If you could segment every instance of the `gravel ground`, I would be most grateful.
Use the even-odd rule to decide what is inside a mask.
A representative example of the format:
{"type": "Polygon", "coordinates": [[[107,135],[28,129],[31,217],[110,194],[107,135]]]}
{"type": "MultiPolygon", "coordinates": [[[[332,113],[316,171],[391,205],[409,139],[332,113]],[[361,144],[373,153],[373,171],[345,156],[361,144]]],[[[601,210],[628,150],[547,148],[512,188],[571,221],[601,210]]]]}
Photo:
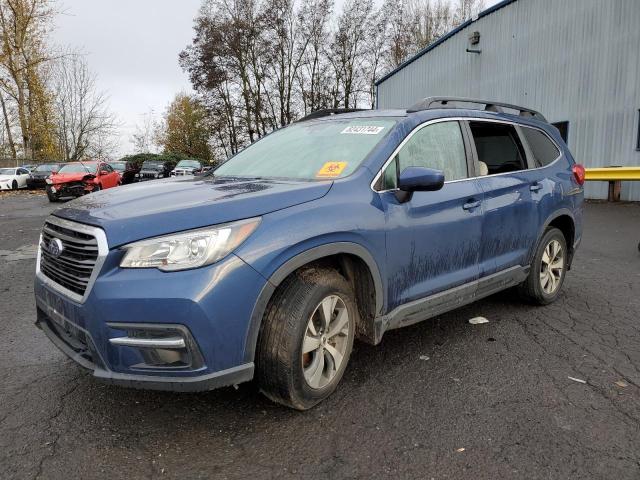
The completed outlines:
{"type": "Polygon", "coordinates": [[[540,309],[522,305],[506,292],[426,322],[386,334],[378,348],[358,343],[339,391],[319,406],[305,413],[284,409],[263,398],[251,384],[200,394],[185,394],[137,391],[102,385],[64,356],[34,326],[35,313],[32,284],[35,261],[35,246],[43,219],[54,209],[43,194],[0,194],[0,318],[3,332],[0,348],[0,478],[204,478],[363,478],[480,479],[513,478],[640,479],[640,204],[587,204],[584,240],[558,302],[540,309]],[[468,319],[480,315],[490,319],[488,324],[470,325],[468,319]]]}

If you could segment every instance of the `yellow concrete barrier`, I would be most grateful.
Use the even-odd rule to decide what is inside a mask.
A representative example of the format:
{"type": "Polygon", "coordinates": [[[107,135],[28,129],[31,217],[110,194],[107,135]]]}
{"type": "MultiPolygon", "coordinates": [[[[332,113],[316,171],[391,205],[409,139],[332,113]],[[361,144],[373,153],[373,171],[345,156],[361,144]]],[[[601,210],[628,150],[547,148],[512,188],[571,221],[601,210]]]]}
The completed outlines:
{"type": "Polygon", "coordinates": [[[603,168],[585,168],[586,172],[585,181],[640,181],[640,167],[605,167],[603,168]]]}

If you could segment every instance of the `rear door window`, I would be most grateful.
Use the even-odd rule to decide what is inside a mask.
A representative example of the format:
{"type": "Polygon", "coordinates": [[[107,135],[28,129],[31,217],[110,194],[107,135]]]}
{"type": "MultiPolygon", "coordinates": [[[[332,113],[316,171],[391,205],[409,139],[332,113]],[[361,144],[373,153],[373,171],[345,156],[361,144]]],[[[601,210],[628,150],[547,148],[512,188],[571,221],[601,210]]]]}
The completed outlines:
{"type": "Polygon", "coordinates": [[[494,174],[513,172],[526,169],[527,167],[523,148],[514,125],[489,122],[477,122],[471,121],[469,123],[473,136],[479,162],[486,164],[486,170],[481,166],[477,171],[487,171],[489,175],[494,174]]]}
{"type": "Polygon", "coordinates": [[[521,127],[521,130],[529,146],[534,157],[535,165],[539,167],[548,165],[554,161],[560,156],[560,152],[558,148],[546,134],[539,130],[533,128],[521,127]]]}

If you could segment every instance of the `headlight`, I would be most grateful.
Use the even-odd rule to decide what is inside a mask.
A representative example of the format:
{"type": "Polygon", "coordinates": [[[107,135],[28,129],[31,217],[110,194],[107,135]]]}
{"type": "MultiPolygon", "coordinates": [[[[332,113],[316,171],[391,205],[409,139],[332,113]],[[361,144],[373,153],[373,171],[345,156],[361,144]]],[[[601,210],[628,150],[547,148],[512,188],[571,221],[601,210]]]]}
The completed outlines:
{"type": "Polygon", "coordinates": [[[46,178],[45,181],[48,184],[53,184],[53,182],[50,178],[46,178]]]}
{"type": "Polygon", "coordinates": [[[243,242],[257,227],[260,222],[260,218],[253,218],[207,228],[194,230],[151,239],[138,242],[125,246],[126,253],[119,266],[125,268],[157,268],[164,271],[174,271],[195,268],[211,264],[220,260],[226,256],[243,242]]]}

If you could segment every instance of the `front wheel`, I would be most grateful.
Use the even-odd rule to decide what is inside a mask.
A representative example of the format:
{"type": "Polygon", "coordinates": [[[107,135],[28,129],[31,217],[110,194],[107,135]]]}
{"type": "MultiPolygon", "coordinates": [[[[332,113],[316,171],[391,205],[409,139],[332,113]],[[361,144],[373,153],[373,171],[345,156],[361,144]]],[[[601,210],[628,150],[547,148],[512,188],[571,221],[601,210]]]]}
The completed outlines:
{"type": "Polygon", "coordinates": [[[544,305],[551,303],[556,300],[563,284],[567,268],[568,252],[565,237],[559,229],[553,227],[546,230],[537,248],[528,277],[520,287],[520,292],[525,299],[535,304],[544,305]]]}
{"type": "Polygon", "coordinates": [[[60,197],[59,196],[58,194],[52,192],[50,187],[47,184],[46,189],[46,193],[48,198],[50,202],[58,202],[60,197]]]}
{"type": "Polygon", "coordinates": [[[17,190],[18,188],[18,184],[16,180],[15,179],[12,183],[12,190],[17,190]]]}
{"type": "Polygon", "coordinates": [[[261,330],[256,355],[257,380],[262,391],[271,400],[299,410],[309,409],[329,396],[335,390],[345,371],[352,350],[357,313],[353,292],[348,282],[335,269],[313,268],[294,273],[281,284],[268,306],[261,330]]]}

